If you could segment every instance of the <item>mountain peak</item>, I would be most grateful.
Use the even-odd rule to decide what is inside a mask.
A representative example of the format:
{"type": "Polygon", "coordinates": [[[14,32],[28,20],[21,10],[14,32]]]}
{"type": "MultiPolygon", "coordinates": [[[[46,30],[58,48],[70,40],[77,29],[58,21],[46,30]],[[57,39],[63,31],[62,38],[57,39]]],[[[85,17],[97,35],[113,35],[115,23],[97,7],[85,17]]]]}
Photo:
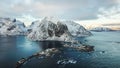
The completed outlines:
{"type": "Polygon", "coordinates": [[[43,20],[51,21],[52,22],[56,24],[58,24],[56,23],[60,20],[56,17],[44,17],[43,20]]]}

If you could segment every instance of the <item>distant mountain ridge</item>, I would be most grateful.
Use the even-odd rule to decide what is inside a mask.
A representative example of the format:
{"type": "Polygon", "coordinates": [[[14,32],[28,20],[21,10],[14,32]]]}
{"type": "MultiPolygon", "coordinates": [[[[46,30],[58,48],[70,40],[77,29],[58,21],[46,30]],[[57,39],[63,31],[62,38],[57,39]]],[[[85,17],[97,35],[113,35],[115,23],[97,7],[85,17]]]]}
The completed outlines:
{"type": "Polygon", "coordinates": [[[103,32],[114,31],[112,29],[105,27],[96,27],[89,30],[97,32],[102,32],[105,31],[103,32]]]}

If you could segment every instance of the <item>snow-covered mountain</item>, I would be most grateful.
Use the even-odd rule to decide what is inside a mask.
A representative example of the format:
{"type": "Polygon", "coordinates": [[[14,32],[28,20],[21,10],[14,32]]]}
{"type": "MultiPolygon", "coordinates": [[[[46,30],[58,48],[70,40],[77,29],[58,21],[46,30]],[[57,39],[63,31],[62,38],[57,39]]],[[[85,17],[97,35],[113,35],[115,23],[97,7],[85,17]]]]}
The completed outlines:
{"type": "MultiPolygon", "coordinates": [[[[91,32],[90,32],[87,30],[81,25],[73,21],[64,21],[66,20],[62,21],[61,21],[53,17],[52,18],[50,17],[51,18],[46,17],[46,20],[56,23],[59,21],[63,24],[66,24],[68,28],[68,29],[72,35],[73,36],[81,37],[82,36],[88,36],[92,35],[91,32]]],[[[33,22],[32,23],[29,28],[31,30],[33,30],[37,28],[36,26],[38,26],[41,22],[38,20],[33,22]]]]}
{"type": "Polygon", "coordinates": [[[25,27],[24,23],[23,23],[18,20],[10,18],[0,18],[0,35],[22,35],[26,33],[27,31],[25,27]]]}
{"type": "Polygon", "coordinates": [[[35,24],[30,26],[32,27],[32,30],[30,33],[30,35],[29,33],[27,37],[32,40],[37,41],[38,39],[38,41],[53,40],[61,41],[65,41],[69,42],[72,41],[72,36],[68,29],[67,25],[62,23],[59,21],[55,22],[54,20],[54,22],[48,19],[49,18],[44,18],[43,20],[34,22],[31,24],[35,24]]]}
{"type": "Polygon", "coordinates": [[[81,37],[82,36],[88,36],[92,35],[91,32],[90,32],[87,30],[81,25],[73,21],[63,21],[61,22],[67,25],[70,32],[73,36],[81,37]]]}
{"type": "Polygon", "coordinates": [[[96,28],[92,28],[91,31],[102,32],[103,31],[107,32],[108,31],[112,31],[112,29],[105,27],[94,27],[96,28]]]}

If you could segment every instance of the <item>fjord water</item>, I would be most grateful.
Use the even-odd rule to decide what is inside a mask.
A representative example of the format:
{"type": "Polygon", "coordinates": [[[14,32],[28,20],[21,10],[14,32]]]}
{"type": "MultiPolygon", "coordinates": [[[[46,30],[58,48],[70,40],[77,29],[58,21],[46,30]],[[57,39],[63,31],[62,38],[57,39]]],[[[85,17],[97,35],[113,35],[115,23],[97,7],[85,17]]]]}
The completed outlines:
{"type": "Polygon", "coordinates": [[[0,68],[15,68],[15,66],[16,62],[22,58],[25,58],[30,56],[35,53],[43,50],[47,48],[56,47],[58,47],[62,45],[58,42],[51,42],[53,43],[45,42],[34,42],[29,40],[24,36],[6,36],[8,37],[1,36],[0,39],[0,68]],[[59,46],[54,46],[53,44],[57,44],[59,46]]]}
{"type": "Polygon", "coordinates": [[[12,36],[10,37],[0,37],[0,68],[14,68],[16,61],[18,61],[21,57],[25,57],[29,56],[39,50],[40,50],[39,46],[36,45],[38,44],[30,41],[27,41],[27,38],[26,40],[24,36],[18,36],[14,37],[16,36],[12,36]]]}
{"type": "MultiPolygon", "coordinates": [[[[35,58],[31,60],[22,66],[22,68],[56,68],[119,68],[120,66],[120,36],[120,32],[92,32],[93,34],[94,35],[89,37],[83,38],[77,38],[84,44],[86,44],[95,46],[95,51],[93,52],[88,53],[82,52],[77,51],[69,48],[64,48],[64,49],[61,54],[55,56],[50,58],[42,59],[35,58]],[[63,59],[71,60],[71,59],[77,62],[76,63],[62,64],[58,64],[56,63],[60,60],[65,60],[63,59]]],[[[14,68],[17,61],[24,57],[28,57],[35,53],[43,50],[49,48],[56,47],[60,47],[62,46],[61,42],[34,42],[29,40],[24,36],[12,36],[10,37],[0,37],[0,68],[14,68]]]]}

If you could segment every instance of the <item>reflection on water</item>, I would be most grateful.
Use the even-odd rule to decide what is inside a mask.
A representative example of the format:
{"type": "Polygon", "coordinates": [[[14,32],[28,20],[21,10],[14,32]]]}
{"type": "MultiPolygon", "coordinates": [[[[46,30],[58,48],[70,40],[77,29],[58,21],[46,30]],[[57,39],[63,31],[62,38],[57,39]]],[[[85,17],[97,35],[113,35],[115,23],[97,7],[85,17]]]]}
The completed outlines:
{"type": "Polygon", "coordinates": [[[63,43],[64,42],[54,41],[42,41],[44,42],[39,42],[40,48],[42,48],[44,50],[48,48],[57,48],[62,47],[63,43]]]}

